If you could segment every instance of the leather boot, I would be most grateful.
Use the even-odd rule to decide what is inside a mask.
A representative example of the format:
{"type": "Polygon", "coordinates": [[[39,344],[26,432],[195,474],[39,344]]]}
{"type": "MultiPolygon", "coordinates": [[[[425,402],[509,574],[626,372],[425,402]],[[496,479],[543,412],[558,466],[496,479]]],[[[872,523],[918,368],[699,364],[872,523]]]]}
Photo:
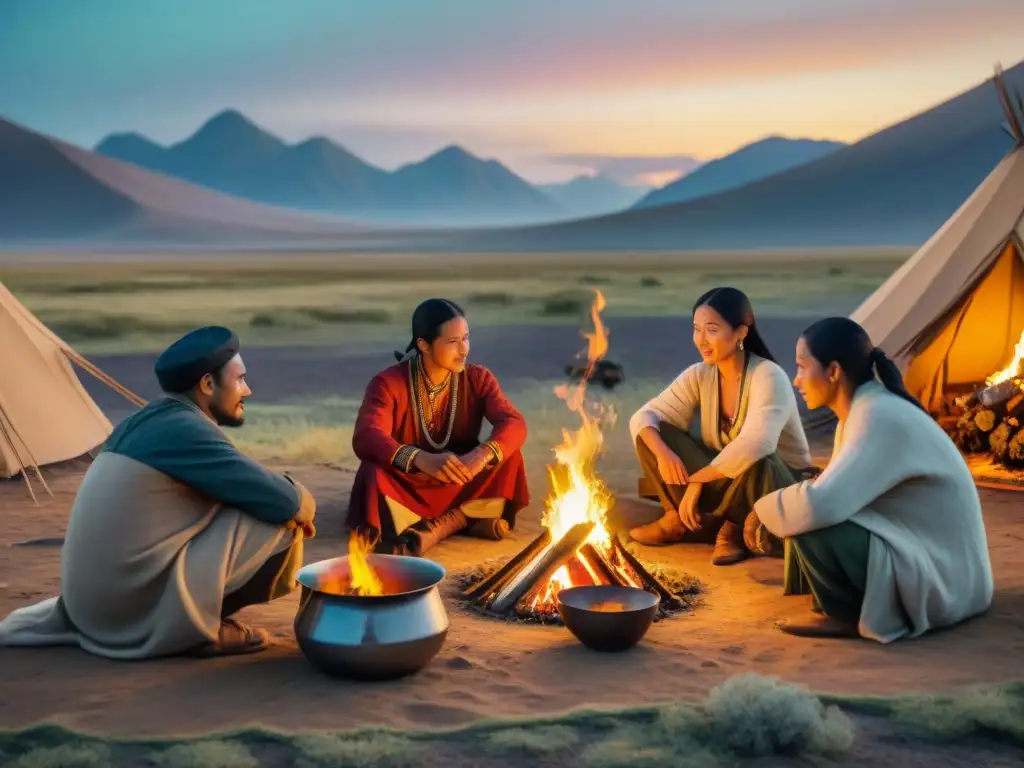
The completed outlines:
{"type": "Polygon", "coordinates": [[[414,556],[421,556],[430,549],[442,541],[466,528],[469,520],[460,509],[453,509],[435,518],[425,518],[411,526],[403,533],[401,538],[406,542],[410,554],[414,556]]]}
{"type": "Polygon", "coordinates": [[[737,524],[727,520],[720,528],[716,538],[711,564],[721,566],[734,564],[746,558],[749,554],[743,543],[743,530],[737,524]]]}
{"type": "Polygon", "coordinates": [[[648,524],[631,529],[629,533],[632,539],[647,546],[661,546],[678,542],[682,540],[686,531],[676,512],[664,514],[661,518],[648,524]]]}
{"type": "Polygon", "coordinates": [[[510,527],[508,522],[502,518],[494,519],[478,519],[470,520],[467,526],[461,533],[471,537],[492,540],[501,540],[508,536],[510,532],[510,527]]]}

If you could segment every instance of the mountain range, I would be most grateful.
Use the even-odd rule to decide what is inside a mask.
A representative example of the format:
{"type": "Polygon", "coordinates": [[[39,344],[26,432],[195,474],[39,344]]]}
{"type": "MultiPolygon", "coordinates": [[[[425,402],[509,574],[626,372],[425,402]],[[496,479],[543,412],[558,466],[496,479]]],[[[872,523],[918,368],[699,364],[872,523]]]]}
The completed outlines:
{"type": "MultiPolygon", "coordinates": [[[[861,246],[915,246],[924,242],[956,211],[1013,146],[1012,139],[1004,128],[1005,114],[990,78],[938,105],[819,158],[729,190],[686,201],[575,221],[503,230],[474,230],[442,234],[412,233],[377,240],[378,247],[478,251],[708,250],[861,246]]],[[[1024,92],[1024,65],[1023,61],[1003,72],[1010,91],[1024,92]]]]}
{"type": "Polygon", "coordinates": [[[735,188],[823,157],[847,145],[836,141],[804,139],[792,139],[779,136],[770,136],[744,146],[726,156],[711,161],[662,188],[651,191],[632,207],[645,208],[683,202],[735,188]]]}
{"type": "Polygon", "coordinates": [[[475,223],[509,223],[558,219],[561,212],[555,201],[495,160],[482,160],[458,146],[448,146],[418,162],[409,163],[389,172],[365,161],[337,143],[319,136],[291,145],[261,128],[235,109],[217,113],[186,139],[166,148],[137,133],[110,134],[95,147],[98,153],[227,193],[263,203],[306,210],[340,212],[366,219],[444,224],[475,223]]]}
{"type": "MultiPolygon", "coordinates": [[[[257,243],[267,248],[307,244],[319,248],[503,251],[748,249],[866,245],[917,245],[925,240],[954,212],[1012,146],[994,86],[990,79],[934,107],[845,147],[798,143],[820,157],[771,172],[769,163],[749,159],[772,145],[788,148],[794,140],[758,142],[712,164],[662,189],[659,195],[701,195],[657,205],[654,191],[628,211],[590,217],[567,201],[584,190],[599,195],[622,194],[612,206],[637,199],[600,176],[537,189],[495,161],[484,161],[455,146],[390,172],[369,164],[330,141],[318,137],[290,146],[261,130],[236,111],[221,112],[185,141],[165,148],[134,133],[104,139],[103,153],[91,152],[0,118],[0,240],[6,248],[13,242],[173,244],[189,245],[257,243]],[[562,222],[496,228],[484,223],[488,215],[561,218],[562,222]],[[386,222],[369,215],[337,215],[355,199],[367,214],[384,209],[386,222]],[[464,228],[438,228],[447,215],[464,228]],[[270,200],[253,202],[254,188],[270,200]]],[[[1010,90],[1024,90],[1024,62],[1004,72],[1010,90]]]]}
{"type": "Polygon", "coordinates": [[[305,242],[326,237],[335,238],[356,232],[356,225],[337,217],[319,216],[255,203],[155,173],[48,137],[0,118],[0,240],[10,245],[58,243],[143,243],[160,245],[238,243],[262,245],[272,238],[281,244],[289,240],[305,242]]]}
{"type": "MultiPolygon", "coordinates": [[[[291,145],[267,131],[238,111],[230,108],[213,116],[186,139],[165,147],[138,133],[115,133],[99,142],[94,151],[163,174],[258,202],[306,210],[335,212],[381,222],[441,226],[508,225],[583,218],[625,210],[652,191],[650,187],[626,185],[606,175],[580,176],[563,183],[534,186],[496,160],[484,160],[453,144],[425,158],[388,171],[367,162],[341,145],[320,136],[291,145]]],[[[727,156],[708,165],[725,162],[726,176],[734,186],[819,156],[825,143],[773,137],[732,163],[727,156]]]]}

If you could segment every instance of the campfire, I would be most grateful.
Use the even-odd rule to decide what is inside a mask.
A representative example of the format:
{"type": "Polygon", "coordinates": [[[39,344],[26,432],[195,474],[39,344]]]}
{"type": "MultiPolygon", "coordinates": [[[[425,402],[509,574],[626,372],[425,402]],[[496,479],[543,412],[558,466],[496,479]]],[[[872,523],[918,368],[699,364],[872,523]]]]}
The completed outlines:
{"type": "Polygon", "coordinates": [[[982,387],[977,388],[973,393],[956,398],[950,415],[940,418],[939,422],[962,451],[969,454],[989,454],[996,463],[1015,469],[1024,469],[1024,431],[1021,426],[1024,415],[1024,333],[1016,346],[1013,360],[1007,367],[989,376],[982,387]]]}
{"type": "Polygon", "coordinates": [[[600,316],[606,300],[599,290],[590,311],[595,330],[583,333],[588,342],[586,353],[587,371],[574,386],[562,385],[554,391],[580,419],[580,428],[573,432],[563,429],[563,442],[554,449],[555,463],[549,467],[552,489],[542,521],[545,531],[495,573],[468,587],[463,594],[476,607],[492,614],[554,621],[558,615],[556,596],[561,590],[576,586],[611,585],[644,588],[659,595],[666,609],[680,603],[680,599],[647,570],[606,527],[606,516],[613,503],[612,496],[596,473],[595,464],[603,446],[602,426],[614,417],[614,410],[586,401],[586,387],[591,372],[608,350],[608,335],[600,316]]]}

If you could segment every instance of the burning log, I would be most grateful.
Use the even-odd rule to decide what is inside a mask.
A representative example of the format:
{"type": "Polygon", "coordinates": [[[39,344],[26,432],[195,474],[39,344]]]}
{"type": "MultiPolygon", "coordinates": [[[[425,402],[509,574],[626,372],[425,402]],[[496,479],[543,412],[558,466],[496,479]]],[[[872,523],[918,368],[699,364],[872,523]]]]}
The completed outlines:
{"type": "Polygon", "coordinates": [[[1006,402],[1019,393],[1019,388],[1015,380],[1010,379],[982,389],[978,394],[978,400],[986,407],[991,408],[1006,402]]]}
{"type": "Polygon", "coordinates": [[[658,593],[664,604],[668,605],[678,603],[678,598],[663,584],[641,564],[639,560],[628,551],[618,536],[614,536],[611,541],[615,551],[635,572],[645,587],[658,593]]]}
{"type": "Polygon", "coordinates": [[[596,570],[601,583],[618,586],[631,586],[628,579],[617,571],[598,549],[589,543],[585,543],[579,550],[577,559],[584,561],[596,570]]]}
{"type": "Polygon", "coordinates": [[[524,562],[529,561],[550,545],[551,535],[549,529],[544,529],[540,535],[510,560],[500,569],[490,576],[471,586],[463,592],[464,596],[471,599],[483,599],[489,602],[521,568],[524,562]]]}
{"type": "Polygon", "coordinates": [[[511,611],[519,600],[537,585],[545,584],[566,561],[575,554],[578,549],[592,532],[595,524],[589,520],[575,525],[560,539],[540,554],[521,564],[517,571],[486,607],[495,613],[502,614],[511,611]]]}

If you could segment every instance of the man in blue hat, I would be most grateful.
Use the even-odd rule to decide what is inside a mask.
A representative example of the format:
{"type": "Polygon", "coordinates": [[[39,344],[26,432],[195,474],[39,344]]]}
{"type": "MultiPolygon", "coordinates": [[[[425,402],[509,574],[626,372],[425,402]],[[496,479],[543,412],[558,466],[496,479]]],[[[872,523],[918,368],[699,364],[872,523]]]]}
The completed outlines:
{"type": "Polygon", "coordinates": [[[314,535],[315,500],[298,482],[267,469],[237,450],[221,428],[243,425],[245,398],[251,394],[236,335],[226,327],[202,327],[184,336],[160,354],[154,369],[164,395],[118,425],[85,475],[70,516],[62,557],[62,595],[13,613],[0,624],[0,645],[74,644],[109,658],[137,659],[180,654],[217,656],[264,650],[270,644],[266,631],[246,626],[231,616],[243,607],[276,599],[295,589],[295,572],[302,565],[303,538],[314,535]]]}

